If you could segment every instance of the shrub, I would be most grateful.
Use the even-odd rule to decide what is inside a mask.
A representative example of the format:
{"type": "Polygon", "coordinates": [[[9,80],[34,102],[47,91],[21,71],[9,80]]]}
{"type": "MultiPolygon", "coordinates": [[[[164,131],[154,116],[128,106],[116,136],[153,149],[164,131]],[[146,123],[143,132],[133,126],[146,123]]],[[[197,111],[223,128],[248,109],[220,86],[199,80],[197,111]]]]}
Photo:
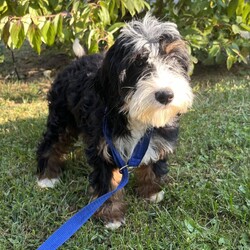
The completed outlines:
{"type": "Polygon", "coordinates": [[[193,57],[194,62],[200,61],[204,64],[219,64],[226,63],[228,69],[230,69],[234,63],[239,62],[247,63],[247,56],[249,56],[250,50],[250,5],[249,1],[239,0],[215,0],[211,1],[205,0],[156,0],[153,5],[154,13],[158,16],[165,17],[163,18],[176,22],[183,36],[190,44],[194,58],[193,57]]]}
{"type": "Polygon", "coordinates": [[[159,17],[176,22],[184,38],[189,42],[193,57],[193,62],[201,62],[204,64],[219,64],[226,63],[229,70],[235,62],[246,62],[250,52],[250,1],[238,0],[150,0],[104,0],[94,1],[72,0],[40,0],[36,1],[24,0],[0,0],[0,30],[1,40],[8,46],[13,49],[21,47],[26,38],[33,48],[40,54],[42,43],[50,46],[57,42],[63,43],[72,42],[75,38],[79,38],[83,42],[89,53],[97,52],[102,48],[106,48],[112,45],[116,32],[122,27],[124,18],[129,17],[146,10],[151,6],[154,14],[159,17]]]}
{"type": "Polygon", "coordinates": [[[100,46],[111,46],[114,39],[113,35],[123,24],[120,20],[128,13],[132,16],[144,9],[149,8],[149,4],[143,0],[104,0],[94,1],[72,0],[67,1],[59,0],[40,0],[36,1],[24,0],[16,0],[10,1],[4,0],[0,0],[0,34],[3,42],[13,49],[21,47],[26,37],[31,45],[39,54],[41,50],[42,43],[51,46],[57,41],[64,43],[72,41],[77,37],[84,42],[90,53],[97,52],[100,46]]]}

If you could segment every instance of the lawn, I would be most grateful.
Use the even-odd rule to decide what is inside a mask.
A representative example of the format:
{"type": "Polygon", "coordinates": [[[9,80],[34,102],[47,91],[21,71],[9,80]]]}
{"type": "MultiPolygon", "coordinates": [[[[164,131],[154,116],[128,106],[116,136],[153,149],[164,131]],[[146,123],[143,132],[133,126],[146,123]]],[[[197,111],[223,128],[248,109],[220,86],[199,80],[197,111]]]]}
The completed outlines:
{"type": "MultiPolygon", "coordinates": [[[[165,188],[166,197],[161,204],[149,204],[133,195],[133,175],[127,190],[128,210],[126,216],[126,225],[116,231],[110,231],[104,228],[101,222],[92,219],[84,226],[66,243],[59,249],[116,249],[120,250],[129,249],[232,249],[245,250],[250,249],[250,112],[250,78],[249,71],[243,69],[238,73],[223,72],[210,70],[193,77],[193,85],[196,96],[193,108],[182,118],[179,145],[176,152],[170,157],[170,182],[165,188]]],[[[90,170],[81,154],[82,147],[78,145],[68,156],[67,166],[60,183],[55,189],[41,190],[36,185],[36,172],[35,149],[45,125],[47,111],[46,92],[48,85],[48,80],[40,79],[31,83],[19,82],[0,82],[0,172],[0,249],[35,249],[56,229],[76,212],[89,202],[88,189],[88,175],[90,170]]]]}

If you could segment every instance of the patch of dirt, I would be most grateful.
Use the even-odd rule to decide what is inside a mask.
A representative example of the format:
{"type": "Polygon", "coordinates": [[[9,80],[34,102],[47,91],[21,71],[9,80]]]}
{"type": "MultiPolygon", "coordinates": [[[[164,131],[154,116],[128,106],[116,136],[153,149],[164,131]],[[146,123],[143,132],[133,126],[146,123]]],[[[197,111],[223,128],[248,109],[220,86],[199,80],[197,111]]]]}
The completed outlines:
{"type": "MultiPolygon", "coordinates": [[[[71,62],[74,58],[72,49],[70,45],[64,45],[64,47],[58,48],[56,46],[50,47],[43,46],[41,55],[39,55],[32,49],[27,41],[23,45],[20,50],[13,50],[13,53],[8,49],[0,42],[0,51],[3,50],[5,58],[4,62],[0,64],[0,81],[14,81],[18,79],[17,75],[15,71],[17,71],[19,76],[22,81],[28,82],[39,81],[42,79],[42,82],[51,82],[55,75],[59,71],[71,62]],[[14,55],[15,64],[13,62],[12,55],[14,55]]],[[[214,81],[218,81],[218,75],[222,78],[227,77],[230,75],[235,76],[245,76],[250,69],[250,64],[247,65],[243,64],[235,64],[229,72],[225,67],[225,65],[219,66],[218,65],[212,66],[206,66],[199,64],[197,64],[194,71],[192,76],[192,80],[203,80],[204,76],[207,80],[214,81]],[[211,75],[209,79],[207,79],[207,75],[211,75]]]]}
{"type": "Polygon", "coordinates": [[[4,62],[0,64],[0,80],[16,80],[18,79],[16,71],[17,71],[20,79],[24,81],[30,82],[44,77],[50,79],[54,77],[56,73],[70,63],[74,58],[67,53],[58,49],[54,47],[49,48],[43,47],[41,55],[39,55],[31,48],[28,42],[25,42],[21,49],[12,51],[8,49],[1,44],[0,45],[3,49],[4,54],[5,58],[4,62]],[[13,55],[14,59],[15,62],[13,62],[13,55]]]}

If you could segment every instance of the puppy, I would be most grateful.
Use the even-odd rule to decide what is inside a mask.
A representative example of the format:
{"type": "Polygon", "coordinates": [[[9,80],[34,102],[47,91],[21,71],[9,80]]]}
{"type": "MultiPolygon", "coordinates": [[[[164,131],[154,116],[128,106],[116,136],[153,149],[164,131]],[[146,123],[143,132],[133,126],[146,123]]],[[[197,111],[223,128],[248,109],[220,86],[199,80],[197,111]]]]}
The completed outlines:
{"type": "MultiPolygon", "coordinates": [[[[158,202],[162,200],[164,195],[162,188],[167,170],[167,156],[174,150],[178,135],[178,122],[180,114],[185,113],[192,106],[193,96],[188,77],[190,58],[186,46],[179,33],[175,24],[170,22],[161,22],[148,13],[143,20],[133,20],[124,27],[114,44],[105,54],[86,55],[75,61],[57,76],[48,95],[49,109],[47,124],[47,129],[37,150],[38,172],[38,186],[43,187],[52,187],[58,182],[63,164],[63,157],[68,151],[69,145],[81,135],[86,145],[86,155],[89,164],[93,167],[93,171],[90,175],[90,184],[93,190],[94,197],[98,197],[116,188],[121,180],[121,175],[118,167],[115,163],[103,134],[103,125],[104,115],[111,134],[112,142],[124,161],[128,161],[136,144],[149,128],[153,131],[148,149],[135,173],[137,194],[149,201],[158,202]]],[[[99,210],[95,215],[102,219],[107,227],[113,229],[123,225],[125,211],[124,190],[121,190],[111,197],[99,210]]]]}

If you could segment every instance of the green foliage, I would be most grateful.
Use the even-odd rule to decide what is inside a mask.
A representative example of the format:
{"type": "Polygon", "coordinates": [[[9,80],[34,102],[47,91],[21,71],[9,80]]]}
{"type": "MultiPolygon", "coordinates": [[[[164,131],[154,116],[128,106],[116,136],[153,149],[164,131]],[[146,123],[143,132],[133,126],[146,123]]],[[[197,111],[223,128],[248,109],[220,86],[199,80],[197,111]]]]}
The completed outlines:
{"type": "Polygon", "coordinates": [[[210,1],[206,0],[162,0],[156,0],[153,5],[155,14],[159,16],[163,16],[168,20],[176,22],[184,38],[190,43],[194,57],[193,60],[195,62],[199,61],[207,65],[210,64],[217,64],[226,63],[228,69],[230,69],[234,63],[239,62],[247,63],[247,57],[250,52],[250,2],[242,0],[214,0],[210,1]]]}
{"type": "Polygon", "coordinates": [[[39,54],[41,50],[42,43],[51,46],[57,41],[63,43],[73,41],[75,37],[83,40],[90,53],[97,52],[100,46],[105,46],[109,47],[113,42],[114,38],[114,33],[124,24],[118,19],[123,17],[128,13],[132,16],[150,6],[143,0],[106,0],[94,1],[72,0],[68,1],[58,0],[40,0],[36,1],[24,0],[16,0],[10,1],[4,0],[0,0],[0,30],[1,40],[12,49],[19,49],[22,45],[26,37],[31,45],[39,54]]]}
{"type": "Polygon", "coordinates": [[[101,48],[106,48],[112,45],[116,31],[123,26],[123,20],[140,12],[149,9],[149,3],[151,3],[154,14],[159,17],[164,17],[164,20],[168,20],[176,22],[184,38],[189,41],[193,56],[193,63],[200,61],[204,64],[226,64],[229,70],[235,62],[246,62],[250,52],[250,2],[242,0],[215,0],[211,1],[205,0],[158,0],[154,1],[138,0],[106,0],[94,1],[72,0],[67,1],[59,0],[40,0],[36,1],[24,0],[0,0],[0,35],[3,43],[13,49],[21,47],[25,39],[28,39],[32,47],[39,53],[41,52],[41,45],[44,44],[51,46],[56,42],[66,43],[71,42],[78,37],[90,53],[98,52],[101,48]]]}

